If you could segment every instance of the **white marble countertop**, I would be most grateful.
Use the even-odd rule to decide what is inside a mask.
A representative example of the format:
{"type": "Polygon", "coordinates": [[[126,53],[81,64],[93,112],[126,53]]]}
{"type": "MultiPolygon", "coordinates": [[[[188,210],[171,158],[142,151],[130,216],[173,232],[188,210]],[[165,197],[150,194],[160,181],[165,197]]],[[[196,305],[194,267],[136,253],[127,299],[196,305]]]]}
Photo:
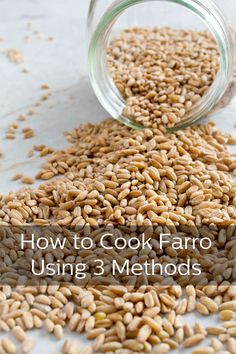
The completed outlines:
{"type": "MultiPolygon", "coordinates": [[[[108,116],[98,102],[93,92],[87,75],[86,62],[86,16],[89,0],[0,0],[0,62],[0,150],[4,155],[0,162],[0,193],[5,193],[19,189],[23,185],[10,179],[17,173],[22,173],[33,178],[44,161],[36,155],[30,158],[27,155],[34,145],[44,144],[51,147],[59,148],[67,144],[62,134],[66,130],[70,130],[84,122],[97,122],[108,116]],[[4,139],[7,128],[11,123],[16,122],[19,114],[26,115],[26,122],[20,122],[16,140],[8,140],[4,139]],[[15,48],[22,51],[24,62],[19,65],[13,64],[6,58],[5,51],[10,48],[15,48]],[[44,84],[49,84],[52,96],[36,108],[35,104],[45,92],[39,88],[44,84]],[[31,139],[23,140],[21,130],[25,127],[34,128],[35,136],[31,139]],[[34,110],[34,115],[28,115],[29,110],[34,110]]],[[[40,353],[51,354],[59,351],[63,341],[57,341],[43,331],[34,331],[31,336],[35,337],[37,344],[33,353],[40,353]]],[[[236,99],[229,107],[215,115],[217,124],[224,129],[232,132],[236,130],[235,125],[236,99]]],[[[199,316],[195,316],[194,321],[203,319],[199,316]]],[[[78,339],[78,334],[73,334],[72,337],[78,339]]],[[[216,318],[212,318],[207,321],[214,322],[216,318]]],[[[193,316],[189,316],[189,320],[193,321],[193,316]]]]}
{"type": "Polygon", "coordinates": [[[88,2],[72,0],[67,1],[61,0],[26,0],[22,1],[10,0],[0,0],[0,7],[0,52],[0,71],[1,79],[0,98],[1,106],[0,129],[0,150],[4,154],[4,158],[0,160],[0,193],[18,189],[21,183],[9,181],[16,172],[23,172],[33,178],[42,163],[42,159],[36,157],[28,158],[27,155],[34,145],[45,144],[51,147],[61,147],[66,144],[63,134],[64,130],[70,130],[83,122],[95,122],[107,116],[94,95],[87,75],[86,64],[86,18],[88,2]],[[19,122],[19,129],[16,140],[8,140],[4,139],[9,124],[16,122],[19,114],[27,115],[25,122],[19,122]],[[22,51],[24,62],[19,65],[9,62],[5,55],[5,49],[14,48],[22,51]],[[41,106],[35,108],[35,104],[46,91],[40,90],[41,84],[49,84],[52,95],[47,101],[42,102],[41,106]],[[28,140],[22,140],[21,128],[29,127],[34,129],[35,137],[28,140]],[[32,108],[35,112],[31,117],[27,114],[32,108]],[[24,73],[24,68],[30,72],[24,73]]]}

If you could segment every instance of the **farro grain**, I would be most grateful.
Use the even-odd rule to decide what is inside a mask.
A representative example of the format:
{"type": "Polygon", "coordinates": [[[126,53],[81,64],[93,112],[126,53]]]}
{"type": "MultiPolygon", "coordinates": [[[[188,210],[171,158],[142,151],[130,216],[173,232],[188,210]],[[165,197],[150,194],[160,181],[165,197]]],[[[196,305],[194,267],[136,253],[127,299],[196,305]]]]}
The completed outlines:
{"type": "Polygon", "coordinates": [[[206,327],[206,330],[208,334],[213,335],[217,335],[224,334],[226,330],[225,329],[224,327],[216,327],[212,326],[210,327],[206,327]]]}
{"type": "Polygon", "coordinates": [[[219,317],[222,321],[229,321],[233,319],[234,313],[232,310],[222,310],[221,312],[220,310],[219,317]]]}
{"type": "Polygon", "coordinates": [[[220,305],[219,308],[220,311],[226,310],[230,310],[235,311],[236,309],[236,300],[231,300],[233,301],[228,301],[220,305]]]}
{"type": "Polygon", "coordinates": [[[125,30],[116,38],[112,41],[108,50],[108,63],[111,75],[118,89],[126,101],[126,106],[124,110],[124,114],[142,124],[146,126],[172,126],[183,118],[187,109],[191,108],[193,104],[197,102],[213,82],[219,66],[217,48],[214,39],[206,32],[197,32],[189,31],[188,35],[192,37],[192,40],[201,39],[194,49],[195,50],[200,47],[193,60],[186,61],[186,55],[190,49],[192,54],[193,47],[191,41],[185,41],[186,37],[185,31],[168,28],[151,29],[139,28],[125,30]],[[206,61],[202,67],[201,48],[202,44],[207,50],[208,60],[208,74],[205,73],[205,69],[206,61]],[[178,49],[180,45],[184,50],[170,50],[170,41],[178,40],[178,49]],[[162,64],[156,61],[156,50],[162,59],[159,58],[162,64]],[[162,36],[166,38],[164,42],[161,40],[162,36]],[[130,53],[131,47],[134,54],[130,53]],[[148,50],[148,57],[145,55],[148,50]],[[158,80],[156,78],[158,72],[158,80]],[[198,63],[197,67],[194,65],[198,63]]]}
{"type": "Polygon", "coordinates": [[[199,348],[193,349],[192,354],[210,354],[214,353],[214,349],[211,347],[201,347],[199,348]]]}
{"type": "Polygon", "coordinates": [[[6,50],[6,56],[10,62],[14,63],[15,64],[21,64],[23,61],[23,55],[21,51],[15,48],[10,48],[6,50]]]}
{"type": "Polygon", "coordinates": [[[170,350],[170,346],[166,343],[163,343],[159,344],[153,348],[153,353],[156,354],[165,354],[169,352],[170,350]]]}
{"type": "Polygon", "coordinates": [[[215,313],[213,312],[217,312],[218,308],[217,303],[216,305],[215,301],[208,297],[207,297],[204,296],[200,298],[201,303],[206,306],[209,311],[210,312],[215,313]]]}
{"type": "Polygon", "coordinates": [[[34,345],[34,340],[32,338],[28,338],[24,340],[22,344],[22,353],[24,354],[26,354],[30,353],[30,352],[32,349],[34,345]]]}
{"type": "Polygon", "coordinates": [[[41,87],[42,90],[46,90],[50,88],[48,84],[44,83],[46,84],[42,84],[41,87]]]}
{"type": "Polygon", "coordinates": [[[3,351],[7,353],[8,354],[12,354],[16,353],[16,349],[15,345],[9,338],[5,337],[3,337],[1,341],[1,345],[3,349],[3,351]]]}
{"type": "Polygon", "coordinates": [[[53,321],[48,318],[45,320],[45,326],[48,332],[51,333],[54,331],[55,323],[54,325],[53,321]]]}
{"type": "Polygon", "coordinates": [[[220,340],[214,337],[214,338],[211,339],[211,345],[213,349],[217,352],[221,349],[222,349],[223,344],[224,343],[220,342],[220,340]]]}
{"type": "Polygon", "coordinates": [[[53,330],[53,332],[55,336],[58,340],[62,339],[64,334],[63,333],[63,329],[61,325],[57,324],[56,324],[53,330]]]}
{"type": "Polygon", "coordinates": [[[207,307],[201,303],[197,303],[196,306],[197,311],[201,314],[204,315],[209,315],[209,311],[207,307]]]}
{"type": "MultiPolygon", "coordinates": [[[[45,183],[35,190],[28,189],[0,197],[0,222],[18,226],[24,223],[48,223],[50,219],[54,221],[75,220],[103,222],[108,219],[129,226],[139,218],[140,225],[149,225],[151,219],[160,221],[163,226],[159,225],[160,231],[167,231],[170,219],[175,226],[180,223],[183,229],[188,222],[197,223],[194,232],[197,236],[209,236],[223,246],[226,256],[234,247],[235,228],[227,228],[218,235],[217,222],[210,230],[206,227],[216,215],[220,222],[235,218],[236,186],[229,173],[235,169],[235,159],[229,154],[225,145],[231,137],[224,136],[212,125],[190,128],[176,135],[165,135],[158,131],[147,130],[140,132],[135,132],[114,122],[106,121],[96,127],[87,125],[66,136],[73,144],[61,152],[56,151],[50,155],[40,176],[50,178],[59,174],[64,174],[61,179],[45,183]],[[216,162],[220,161],[228,167],[227,172],[216,162]],[[186,182],[184,189],[178,188],[186,182]],[[194,198],[194,203],[189,205],[194,198]]],[[[155,287],[143,286],[134,290],[123,286],[99,287],[85,289],[78,286],[49,286],[42,284],[39,289],[35,287],[25,287],[12,291],[10,287],[0,288],[0,302],[1,328],[8,331],[15,326],[27,329],[41,326],[43,321],[48,331],[62,338],[62,327],[67,326],[71,331],[85,332],[88,339],[95,339],[95,347],[109,351],[111,347],[123,354],[132,351],[150,352],[153,346],[158,353],[164,352],[183,344],[187,346],[203,340],[207,334],[218,336],[211,344],[215,351],[221,350],[219,339],[226,345],[235,334],[236,322],[226,320],[221,327],[208,327],[206,330],[199,325],[188,325],[184,323],[184,313],[196,309],[204,314],[228,311],[232,314],[235,309],[235,291],[228,280],[222,267],[232,267],[234,261],[225,257],[219,264],[204,255],[204,261],[211,264],[211,270],[219,279],[219,284],[198,286],[188,285],[185,292],[178,286],[155,287]]],[[[158,246],[153,238],[154,254],[158,246]]],[[[141,257],[149,257],[145,249],[141,257]]],[[[74,344],[70,353],[76,353],[74,344]]],[[[169,248],[164,256],[169,256],[169,248]]]]}
{"type": "Polygon", "coordinates": [[[199,343],[204,340],[205,337],[204,334],[193,334],[192,336],[184,340],[183,345],[184,347],[188,348],[193,346],[199,343]]]}
{"type": "Polygon", "coordinates": [[[26,338],[26,334],[24,330],[19,326],[15,326],[12,330],[12,332],[16,339],[21,342],[25,340],[26,338]]]}
{"type": "Polygon", "coordinates": [[[21,182],[24,184],[29,184],[29,185],[34,183],[34,179],[30,177],[26,176],[24,176],[21,178],[21,182]]]}

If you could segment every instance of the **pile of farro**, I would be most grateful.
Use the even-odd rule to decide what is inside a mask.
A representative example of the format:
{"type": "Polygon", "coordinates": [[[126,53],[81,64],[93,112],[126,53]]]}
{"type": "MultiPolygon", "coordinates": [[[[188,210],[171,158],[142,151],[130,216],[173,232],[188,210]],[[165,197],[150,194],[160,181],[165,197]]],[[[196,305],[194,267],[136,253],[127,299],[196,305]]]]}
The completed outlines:
{"type": "MultiPolygon", "coordinates": [[[[143,285],[138,288],[119,285],[113,286],[82,287],[74,285],[55,284],[47,285],[43,280],[39,286],[3,285],[0,292],[0,326],[2,331],[9,332],[20,342],[23,353],[28,353],[33,345],[28,333],[31,329],[44,327],[58,339],[63,337],[64,328],[80,333],[85,332],[88,339],[94,340],[91,348],[80,350],[77,343],[66,340],[62,348],[62,354],[70,354],[100,352],[123,354],[140,353],[166,353],[175,348],[189,348],[189,353],[198,354],[216,353],[221,354],[236,353],[236,322],[235,318],[236,304],[236,286],[232,285],[235,278],[236,212],[236,184],[234,177],[236,170],[236,157],[229,152],[227,145],[236,143],[235,139],[229,134],[223,134],[212,123],[187,129],[174,134],[165,134],[156,128],[134,131],[112,120],[106,120],[97,125],[87,124],[66,134],[70,146],[62,150],[53,152],[47,159],[37,178],[45,180],[57,177],[35,189],[23,188],[17,192],[0,196],[0,226],[18,226],[30,224],[42,225],[55,224],[62,226],[88,225],[92,228],[109,224],[132,226],[143,226],[158,225],[164,231],[170,227],[193,227],[201,236],[208,232],[214,239],[214,248],[209,259],[204,258],[215,280],[206,277],[198,286],[189,285],[185,288],[177,285],[143,285]],[[200,319],[191,325],[185,322],[184,315],[191,312],[206,316],[214,314],[220,319],[215,326],[203,327],[200,319]]],[[[6,235],[1,235],[7,247],[0,250],[2,273],[8,276],[18,257],[6,235]]],[[[16,353],[16,343],[8,336],[1,341],[2,352],[16,353]]]]}
{"type": "Polygon", "coordinates": [[[126,101],[126,106],[123,112],[125,116],[146,127],[158,127],[163,130],[172,127],[183,119],[188,111],[199,101],[213,83],[219,69],[219,54],[216,42],[211,34],[206,31],[201,32],[162,27],[164,28],[130,28],[125,30],[111,42],[107,55],[108,65],[110,72],[116,86],[126,101]]]}

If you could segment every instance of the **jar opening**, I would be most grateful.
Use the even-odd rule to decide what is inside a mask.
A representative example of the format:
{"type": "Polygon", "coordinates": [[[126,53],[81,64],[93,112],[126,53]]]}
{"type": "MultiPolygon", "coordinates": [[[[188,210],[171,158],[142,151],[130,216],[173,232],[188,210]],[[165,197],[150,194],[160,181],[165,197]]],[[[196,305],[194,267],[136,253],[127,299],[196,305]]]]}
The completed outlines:
{"type": "Polygon", "coordinates": [[[135,5],[139,5],[145,3],[151,6],[154,2],[158,5],[161,3],[171,3],[188,10],[204,23],[215,39],[220,53],[220,64],[219,71],[214,81],[207,92],[186,114],[182,120],[169,130],[171,131],[183,128],[205,116],[206,116],[223,95],[226,90],[233,71],[233,65],[234,61],[232,40],[229,28],[223,16],[220,11],[211,1],[195,0],[170,0],[166,1],[160,0],[120,0],[114,2],[108,9],[100,21],[91,39],[89,50],[89,68],[91,80],[94,90],[99,100],[106,110],[115,118],[127,125],[133,128],[138,129],[142,128],[142,126],[123,113],[125,109],[126,101],[117,88],[112,78],[107,65],[107,51],[112,33],[122,15],[126,13],[128,16],[128,11],[135,8],[135,5]]]}

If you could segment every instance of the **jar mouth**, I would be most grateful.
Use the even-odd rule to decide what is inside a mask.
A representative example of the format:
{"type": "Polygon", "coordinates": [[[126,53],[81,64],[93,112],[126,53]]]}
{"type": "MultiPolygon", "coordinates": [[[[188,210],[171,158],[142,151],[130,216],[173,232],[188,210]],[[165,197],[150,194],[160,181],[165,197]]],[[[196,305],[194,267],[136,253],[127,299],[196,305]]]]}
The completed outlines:
{"type": "MultiPolygon", "coordinates": [[[[188,111],[183,119],[172,128],[168,128],[167,131],[172,132],[185,128],[198,120],[207,116],[213,107],[217,104],[224,94],[227,88],[233,74],[234,60],[233,41],[229,27],[223,15],[217,6],[210,0],[164,0],[170,3],[175,3],[188,9],[202,20],[215,39],[219,50],[220,58],[220,66],[216,77],[213,83],[209,88],[206,94],[188,111]]],[[[99,101],[112,117],[132,128],[137,129],[143,129],[144,127],[124,115],[123,112],[126,102],[117,88],[111,77],[107,64],[107,49],[111,31],[117,19],[121,16],[124,11],[130,7],[144,2],[163,1],[161,0],[116,0],[107,10],[100,21],[90,41],[88,56],[89,68],[89,73],[92,85],[99,101]]]]}

